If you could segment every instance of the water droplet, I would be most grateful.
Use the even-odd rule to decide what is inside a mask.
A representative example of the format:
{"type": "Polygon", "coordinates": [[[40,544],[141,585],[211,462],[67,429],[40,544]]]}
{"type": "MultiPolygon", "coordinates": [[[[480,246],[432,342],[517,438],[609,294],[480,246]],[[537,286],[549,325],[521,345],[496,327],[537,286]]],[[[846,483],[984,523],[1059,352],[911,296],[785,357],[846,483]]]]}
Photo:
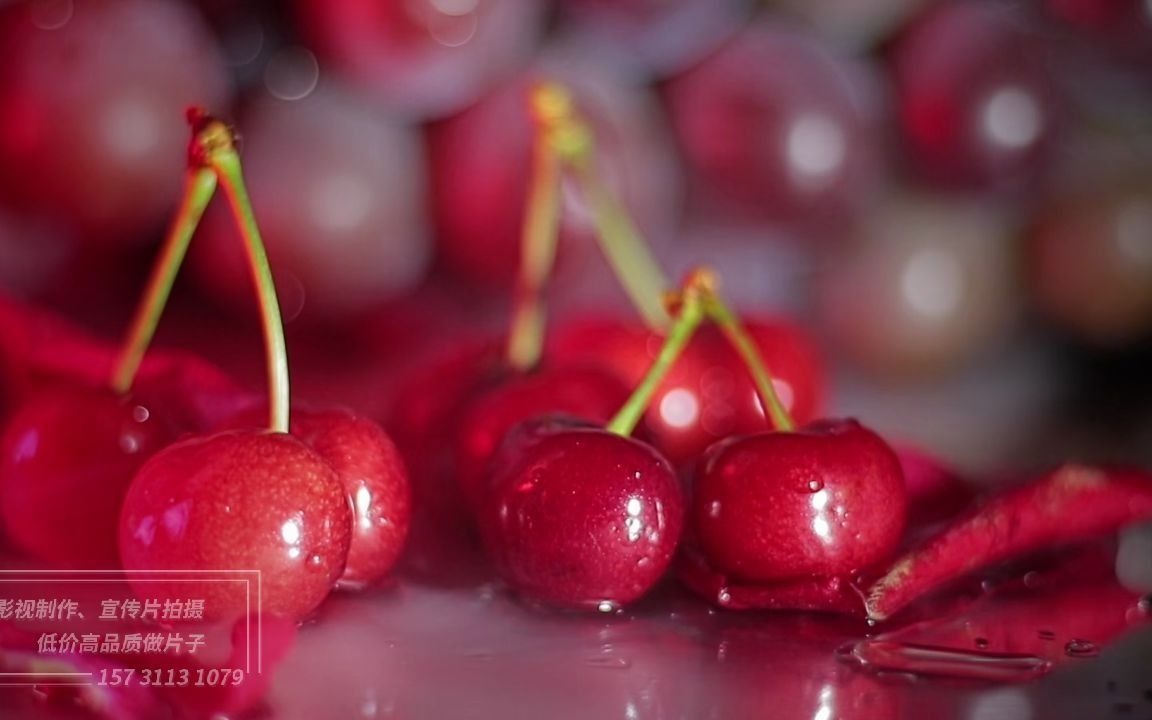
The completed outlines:
{"type": "Polygon", "coordinates": [[[1037,634],[1041,640],[1046,640],[1050,641],[1056,639],[1056,633],[1050,630],[1039,630],[1037,634]]]}
{"type": "Polygon", "coordinates": [[[1074,639],[1065,644],[1064,650],[1066,655],[1070,657],[1083,658],[1090,658],[1098,656],[1100,651],[1098,647],[1090,641],[1079,639],[1074,639]]]}
{"type": "Polygon", "coordinates": [[[308,564],[313,568],[319,568],[323,561],[322,557],[318,554],[312,554],[308,559],[308,564]]]}
{"type": "Polygon", "coordinates": [[[977,648],[982,649],[986,649],[989,645],[989,641],[985,638],[981,637],[976,637],[978,638],[974,638],[974,643],[977,648]]]}
{"type": "Polygon", "coordinates": [[[812,479],[807,482],[806,486],[806,490],[813,493],[818,492],[824,488],[824,484],[822,480],[818,479],[812,479]]]}
{"type": "Polygon", "coordinates": [[[648,557],[644,557],[637,560],[636,564],[638,568],[645,568],[651,565],[651,561],[648,557]]]}
{"type": "Polygon", "coordinates": [[[132,408],[132,417],[135,422],[140,423],[146,422],[150,416],[149,410],[145,407],[137,405],[132,408]]]}
{"type": "Polygon", "coordinates": [[[719,517],[721,512],[721,503],[718,501],[712,501],[709,506],[709,517],[714,519],[719,517]]]}
{"type": "Polygon", "coordinates": [[[731,594],[727,587],[725,587],[720,589],[717,593],[717,600],[718,604],[725,606],[731,602],[731,594]]]}
{"type": "Polygon", "coordinates": [[[616,612],[619,608],[615,603],[609,600],[603,600],[598,603],[597,608],[598,611],[606,614],[616,612]]]}
{"type": "Polygon", "coordinates": [[[1029,571],[1023,577],[1023,583],[1027,588],[1034,589],[1038,587],[1041,583],[1041,578],[1040,574],[1034,571],[1029,571]]]}

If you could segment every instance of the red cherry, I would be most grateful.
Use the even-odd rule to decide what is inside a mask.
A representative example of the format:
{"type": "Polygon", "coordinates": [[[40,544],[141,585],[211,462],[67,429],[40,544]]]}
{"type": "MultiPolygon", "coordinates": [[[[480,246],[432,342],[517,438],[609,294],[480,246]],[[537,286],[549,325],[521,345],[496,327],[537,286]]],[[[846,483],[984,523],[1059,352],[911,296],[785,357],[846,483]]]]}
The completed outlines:
{"type": "Polygon", "coordinates": [[[34,395],[11,416],[0,442],[0,511],[7,536],[25,551],[42,560],[63,566],[108,569],[118,567],[117,532],[121,503],[134,474],[147,458],[176,438],[172,426],[151,413],[148,407],[129,397],[120,397],[107,390],[61,384],[34,395]]]}
{"type": "MultiPolygon", "coordinates": [[[[760,432],[768,427],[759,395],[743,362],[715,326],[703,326],[661,384],[645,417],[644,431],[674,465],[693,463],[710,444],[730,435],[760,432]]],[[[745,325],[773,376],[781,402],[799,424],[818,418],[824,406],[825,383],[823,363],[813,341],[798,327],[779,320],[747,320],[745,325]]],[[[612,320],[589,320],[560,331],[551,349],[551,356],[571,360],[597,360],[618,371],[631,387],[639,382],[659,350],[663,339],[657,334],[612,320]]]]}
{"type": "Polygon", "coordinates": [[[1012,10],[982,3],[953,1],[938,3],[902,31],[892,50],[892,69],[901,128],[914,165],[924,178],[945,187],[976,188],[1014,188],[1038,177],[1052,152],[1057,121],[1060,115],[1053,76],[1037,33],[1030,32],[1022,18],[1012,10]]]}
{"type": "Polygon", "coordinates": [[[799,577],[848,575],[886,559],[897,549],[905,524],[907,496],[899,462],[891,448],[877,435],[853,420],[822,420],[792,432],[772,432],[726,440],[711,447],[702,459],[696,477],[692,514],[698,541],[711,566],[738,579],[753,582],[769,582],[799,577]]]}
{"type": "MultiPolygon", "coordinates": [[[[395,564],[407,539],[411,518],[411,491],[407,471],[399,452],[389,436],[374,422],[344,409],[324,409],[302,408],[298,402],[291,410],[290,434],[305,443],[332,467],[347,495],[353,511],[349,555],[337,585],[348,588],[359,588],[373,583],[386,576],[395,564]]],[[[218,429],[235,429],[259,425],[269,416],[266,404],[257,402],[223,422],[218,429]]]]}
{"type": "Polygon", "coordinates": [[[406,469],[398,451],[390,438],[376,423],[348,412],[336,410],[320,411],[297,410],[292,413],[291,433],[302,440],[332,467],[351,500],[353,510],[351,543],[345,568],[338,581],[340,586],[357,587],[377,581],[386,575],[396,563],[407,537],[411,516],[411,492],[406,469]]]}
{"type": "Polygon", "coordinates": [[[596,428],[557,428],[554,423],[528,423],[515,431],[493,463],[497,469],[480,510],[480,527],[485,544],[503,580],[515,591],[529,599],[564,608],[611,610],[639,599],[661,578],[673,555],[682,530],[683,502],[679,483],[670,465],[656,450],[640,442],[596,428]]]}
{"type": "MultiPolygon", "coordinates": [[[[350,545],[352,521],[350,503],[332,467],[301,441],[289,435],[258,430],[242,430],[192,438],[176,443],[153,456],[136,474],[125,498],[119,532],[121,559],[126,570],[260,570],[263,596],[261,611],[296,619],[305,617],[320,605],[343,571],[350,545]]],[[[246,612],[245,590],[230,583],[172,584],[168,587],[171,594],[205,599],[206,614],[214,618],[231,618],[246,612]]],[[[141,592],[155,597],[155,582],[142,586],[141,592]]]]}
{"type": "Polygon", "coordinates": [[[546,413],[568,414],[605,424],[626,402],[630,392],[617,375],[606,369],[588,365],[559,365],[512,377],[503,383],[481,394],[465,407],[457,436],[455,472],[462,491],[475,508],[480,501],[490,470],[490,462],[509,430],[519,423],[546,413]]]}
{"type": "Polygon", "coordinates": [[[696,192],[705,203],[729,215],[735,212],[753,217],[822,227],[848,216],[865,201],[879,174],[875,148],[879,147],[869,100],[861,102],[870,83],[859,81],[861,72],[818,41],[790,28],[768,23],[753,24],[702,63],[669,81],[665,89],[672,120],[688,163],[697,176],[696,192]]]}

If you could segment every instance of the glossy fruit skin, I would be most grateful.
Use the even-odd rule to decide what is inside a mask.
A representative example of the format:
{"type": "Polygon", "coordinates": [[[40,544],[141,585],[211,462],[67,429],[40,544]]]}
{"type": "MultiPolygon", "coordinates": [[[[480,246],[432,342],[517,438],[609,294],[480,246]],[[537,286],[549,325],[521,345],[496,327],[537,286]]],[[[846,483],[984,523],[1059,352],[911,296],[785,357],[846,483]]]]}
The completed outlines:
{"type": "MultiPolygon", "coordinates": [[[[703,326],[669,373],[654,397],[644,420],[644,435],[677,467],[691,467],[710,444],[731,435],[756,433],[770,428],[754,385],[742,361],[716,327],[703,326]]],[[[765,318],[744,321],[775,381],[778,394],[798,424],[817,419],[824,408],[826,388],[824,362],[814,342],[801,328],[779,320],[765,318]]],[[[663,337],[640,327],[615,320],[590,318],[560,330],[550,350],[550,357],[572,361],[597,361],[616,370],[631,387],[639,382],[659,351],[663,337]]]]}
{"type": "Polygon", "coordinates": [[[637,600],[658,581],[669,564],[681,535],[684,509],[680,485],[669,463],[654,449],[638,441],[595,428],[583,428],[534,431],[529,424],[510,437],[496,461],[498,469],[480,512],[480,528],[486,547],[502,579],[523,598],[560,608],[612,610],[637,600]]]}
{"type": "Polygon", "coordinates": [[[697,471],[692,508],[693,529],[710,566],[733,577],[748,582],[769,582],[809,576],[847,575],[887,559],[897,548],[906,522],[907,497],[901,468],[895,453],[880,437],[855,420],[821,420],[791,432],[771,432],[725,440],[708,449],[697,471]]]}
{"type": "MultiPolygon", "coordinates": [[[[332,467],[317,454],[291,435],[251,429],[188,438],[154,455],[138,472],[125,498],[119,534],[121,556],[125,570],[260,570],[262,578],[263,612],[300,620],[319,606],[343,571],[351,542],[351,505],[332,467]]],[[[171,583],[167,589],[174,594],[205,598],[206,616],[218,619],[233,618],[247,611],[244,589],[229,583],[171,583]]],[[[140,584],[138,593],[156,596],[155,582],[140,584]]]]}
{"type": "Polygon", "coordinates": [[[311,448],[333,468],[352,504],[351,540],[346,565],[336,584],[341,587],[356,588],[375,582],[387,575],[398,559],[406,541],[411,519],[411,490],[407,472],[395,444],[376,423],[348,412],[338,410],[316,411],[293,412],[290,431],[311,448]]]}
{"type": "Polygon", "coordinates": [[[547,367],[521,375],[512,375],[502,383],[480,394],[466,406],[461,417],[457,438],[455,472],[461,489],[473,507],[479,506],[491,469],[490,463],[506,434],[517,424],[546,413],[564,413],[604,424],[625,404],[630,392],[618,376],[610,371],[596,366],[578,364],[547,367]]]}
{"type": "Polygon", "coordinates": [[[117,532],[121,503],[136,471],[148,458],[177,437],[174,428],[132,397],[120,397],[108,390],[59,382],[29,398],[10,418],[0,442],[0,515],[6,536],[34,558],[69,568],[109,569],[118,567],[117,532]]]}

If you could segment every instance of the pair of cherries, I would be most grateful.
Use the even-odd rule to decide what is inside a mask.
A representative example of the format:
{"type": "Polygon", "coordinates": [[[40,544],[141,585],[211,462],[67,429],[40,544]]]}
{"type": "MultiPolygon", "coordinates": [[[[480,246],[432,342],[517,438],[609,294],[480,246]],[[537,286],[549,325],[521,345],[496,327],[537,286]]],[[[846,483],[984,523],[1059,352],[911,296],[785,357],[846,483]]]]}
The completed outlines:
{"type": "MultiPolygon", "coordinates": [[[[376,424],[345,411],[289,410],[286,355],[275,292],[228,127],[197,112],[189,114],[194,129],[185,199],[120,356],[97,344],[73,338],[59,339],[59,351],[80,349],[79,373],[57,361],[41,362],[50,351],[27,353],[24,366],[47,365],[69,380],[35,391],[8,421],[0,462],[0,507],[9,536],[34,556],[66,566],[112,567],[119,563],[126,570],[260,570],[265,611],[298,620],[315,609],[336,583],[358,586],[380,579],[396,561],[407,531],[410,501],[406,472],[392,441],[376,424]],[[237,389],[223,374],[186,355],[144,355],[194,230],[219,181],[227,193],[247,248],[262,311],[269,366],[268,428],[259,428],[251,397],[237,389]],[[112,376],[110,387],[98,386],[112,376]]],[[[173,584],[170,592],[204,598],[208,615],[224,619],[247,611],[244,590],[230,584],[173,584]]],[[[154,597],[157,585],[151,582],[140,590],[154,597]]]]}
{"type": "MultiPolygon", "coordinates": [[[[900,466],[894,453],[880,438],[853,421],[821,421],[789,431],[765,432],[764,410],[742,416],[729,411],[730,438],[715,434],[699,418],[715,412],[716,392],[693,395],[703,406],[694,423],[670,424],[654,400],[689,392],[688,375],[721,354],[714,342],[727,344],[730,329],[738,350],[723,348],[736,364],[758,354],[757,343],[719,302],[710,273],[698,272],[689,279],[681,298],[695,307],[681,310],[658,350],[649,348],[645,332],[630,333],[646,340],[640,350],[648,365],[630,398],[621,391],[626,370],[571,362],[512,377],[483,391],[465,389],[458,410],[456,476],[473,512],[488,553],[505,583],[527,599],[565,608],[611,610],[638,600],[665,574],[685,533],[714,567],[745,583],[767,583],[847,575],[886,559],[895,549],[903,531],[906,500],[900,466]],[[677,467],[687,472],[692,454],[703,455],[689,495],[677,467]],[[720,325],[688,344],[705,314],[720,325]],[[638,430],[652,445],[628,436],[646,415],[638,430]]],[[[742,365],[728,384],[741,389],[740,398],[757,405],[756,386],[742,365]]],[[[791,348],[779,343],[765,347],[769,357],[786,357],[791,348]]],[[[810,366],[796,365],[793,382],[812,378],[810,366]]],[[[796,383],[795,387],[808,399],[820,393],[796,383]]],[[[576,346],[591,354],[598,347],[591,342],[576,346]]],[[[773,413],[788,414],[776,398],[773,413]]],[[[619,358],[626,344],[612,344],[619,358]]]]}

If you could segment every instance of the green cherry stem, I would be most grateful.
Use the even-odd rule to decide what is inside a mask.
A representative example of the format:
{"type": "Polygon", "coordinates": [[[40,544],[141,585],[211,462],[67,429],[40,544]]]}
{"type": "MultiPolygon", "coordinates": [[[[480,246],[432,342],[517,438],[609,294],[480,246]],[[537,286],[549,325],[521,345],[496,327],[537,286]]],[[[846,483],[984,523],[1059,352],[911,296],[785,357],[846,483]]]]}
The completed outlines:
{"type": "Polygon", "coordinates": [[[706,316],[706,302],[713,279],[711,271],[702,269],[693,272],[688,279],[679,298],[678,308],[659,352],[643,378],[626,402],[605,427],[608,431],[624,436],[630,435],[647,410],[656,391],[686,347],[706,316]]]}
{"type": "Polygon", "coordinates": [[[287,433],[289,428],[290,394],[286,346],[278,300],[268,259],[247,192],[240,161],[231,131],[222,122],[207,119],[197,136],[200,140],[198,148],[206,165],[214,170],[227,196],[246,251],[249,267],[257,294],[265,342],[269,395],[269,429],[275,432],[287,433]]]}
{"type": "Polygon", "coordinates": [[[795,430],[795,422],[779,398],[770,373],[758,349],[745,328],[738,318],[727,306],[714,289],[709,294],[704,304],[706,314],[721,330],[733,348],[740,356],[750,373],[775,429],[784,432],[795,430]]]}
{"type": "Polygon", "coordinates": [[[670,318],[662,300],[670,284],[653,256],[649,247],[625,209],[604,184],[596,167],[594,151],[590,148],[571,161],[578,183],[592,213],[598,242],[614,273],[644,321],[651,329],[663,330],[669,327],[670,318]]]}
{"type": "Polygon", "coordinates": [[[200,166],[190,166],[185,174],[184,189],[180,206],[166,237],[126,336],[114,365],[110,385],[117,394],[127,393],[132,386],[147,349],[151,342],[194,233],[217,186],[217,177],[212,169],[200,166]]]}
{"type": "Polygon", "coordinates": [[[552,141],[565,166],[573,170],[579,188],[589,206],[596,230],[596,239],[613,272],[647,325],[652,329],[664,331],[672,320],[663,303],[663,298],[670,285],[636,226],[622,205],[602,181],[596,163],[597,156],[593,132],[576,107],[570,91],[563,84],[552,81],[540,85],[552,98],[550,119],[554,125],[552,141]]]}
{"type": "Polygon", "coordinates": [[[546,307],[542,294],[554,267],[559,226],[560,208],[561,163],[551,138],[553,132],[552,123],[557,113],[563,111],[564,97],[556,95],[551,85],[543,84],[534,89],[530,98],[531,111],[536,125],[536,137],[533,147],[533,164],[527,205],[522,229],[519,273],[505,358],[510,367],[519,371],[529,371],[537,365],[542,355],[546,320],[546,307]]]}

